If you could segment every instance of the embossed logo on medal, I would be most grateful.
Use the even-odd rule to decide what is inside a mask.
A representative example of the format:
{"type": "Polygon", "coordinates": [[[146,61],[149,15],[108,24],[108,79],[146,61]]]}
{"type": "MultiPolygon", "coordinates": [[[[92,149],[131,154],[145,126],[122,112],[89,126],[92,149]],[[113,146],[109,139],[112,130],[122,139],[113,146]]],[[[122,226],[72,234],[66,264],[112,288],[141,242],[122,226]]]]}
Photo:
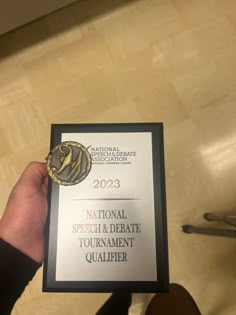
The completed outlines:
{"type": "Polygon", "coordinates": [[[87,148],[81,144],[73,141],[67,141],[59,144],[49,153],[46,159],[47,161],[47,167],[49,176],[56,182],[59,184],[68,186],[69,185],[74,185],[79,183],[85,179],[89,173],[91,169],[92,164],[92,160],[87,148]]]}

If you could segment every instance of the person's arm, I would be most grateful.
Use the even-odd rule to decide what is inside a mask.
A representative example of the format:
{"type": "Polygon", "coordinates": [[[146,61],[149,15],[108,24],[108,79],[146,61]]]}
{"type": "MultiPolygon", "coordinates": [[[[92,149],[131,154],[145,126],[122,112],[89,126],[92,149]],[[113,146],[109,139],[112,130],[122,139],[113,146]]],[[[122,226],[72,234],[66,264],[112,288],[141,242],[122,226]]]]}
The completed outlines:
{"type": "Polygon", "coordinates": [[[37,263],[21,252],[7,243],[0,239],[0,315],[6,315],[10,314],[13,307],[16,301],[21,295],[25,288],[29,282],[33,277],[41,264],[37,263]]]}
{"type": "Polygon", "coordinates": [[[31,280],[43,261],[44,255],[44,230],[47,213],[47,171],[44,163],[32,162],[24,171],[11,193],[3,216],[0,221],[0,315],[6,315],[10,313],[16,301],[22,293],[27,284],[31,280]]]}

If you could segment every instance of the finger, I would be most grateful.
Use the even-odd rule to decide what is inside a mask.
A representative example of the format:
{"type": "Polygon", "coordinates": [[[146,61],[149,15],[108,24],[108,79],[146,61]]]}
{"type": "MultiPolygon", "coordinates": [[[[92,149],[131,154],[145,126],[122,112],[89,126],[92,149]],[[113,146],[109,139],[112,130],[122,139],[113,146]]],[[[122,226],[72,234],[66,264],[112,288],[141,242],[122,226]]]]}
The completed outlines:
{"type": "Polygon", "coordinates": [[[47,195],[48,189],[48,177],[45,177],[41,187],[44,193],[47,195]]]}
{"type": "Polygon", "coordinates": [[[46,164],[45,163],[37,162],[31,162],[26,168],[22,174],[19,180],[19,182],[25,181],[23,182],[26,184],[33,185],[34,187],[41,188],[42,184],[47,176],[48,176],[46,164]]]}

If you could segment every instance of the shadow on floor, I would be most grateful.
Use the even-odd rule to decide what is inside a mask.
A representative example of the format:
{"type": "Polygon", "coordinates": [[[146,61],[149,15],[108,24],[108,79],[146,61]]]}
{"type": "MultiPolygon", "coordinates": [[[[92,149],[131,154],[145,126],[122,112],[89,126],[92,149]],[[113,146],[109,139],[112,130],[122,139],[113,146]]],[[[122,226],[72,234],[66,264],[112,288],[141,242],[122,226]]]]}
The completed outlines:
{"type": "Polygon", "coordinates": [[[68,29],[72,28],[92,19],[97,16],[103,15],[117,8],[136,2],[141,1],[139,0],[93,0],[80,0],[80,1],[58,10],[44,17],[40,18],[6,34],[0,36],[0,60],[10,56],[26,48],[50,38],[68,30],[68,29]],[[50,19],[58,21],[50,28],[50,19]],[[67,16],[63,21],[63,15],[67,16]]]}

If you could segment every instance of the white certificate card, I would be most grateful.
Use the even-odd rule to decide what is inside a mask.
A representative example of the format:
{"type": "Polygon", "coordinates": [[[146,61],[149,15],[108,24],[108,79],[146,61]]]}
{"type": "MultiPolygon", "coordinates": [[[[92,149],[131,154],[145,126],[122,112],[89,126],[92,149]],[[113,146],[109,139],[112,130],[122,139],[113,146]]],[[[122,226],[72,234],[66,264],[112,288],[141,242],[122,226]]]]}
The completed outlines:
{"type": "Polygon", "coordinates": [[[78,141],[88,148],[92,158],[92,167],[88,176],[79,184],[72,186],[60,186],[59,193],[58,234],[56,270],[56,280],[61,281],[75,280],[80,281],[90,280],[121,281],[149,281],[157,279],[156,266],[155,221],[154,214],[152,151],[152,133],[127,133],[79,133],[62,133],[62,141],[78,141]]]}

